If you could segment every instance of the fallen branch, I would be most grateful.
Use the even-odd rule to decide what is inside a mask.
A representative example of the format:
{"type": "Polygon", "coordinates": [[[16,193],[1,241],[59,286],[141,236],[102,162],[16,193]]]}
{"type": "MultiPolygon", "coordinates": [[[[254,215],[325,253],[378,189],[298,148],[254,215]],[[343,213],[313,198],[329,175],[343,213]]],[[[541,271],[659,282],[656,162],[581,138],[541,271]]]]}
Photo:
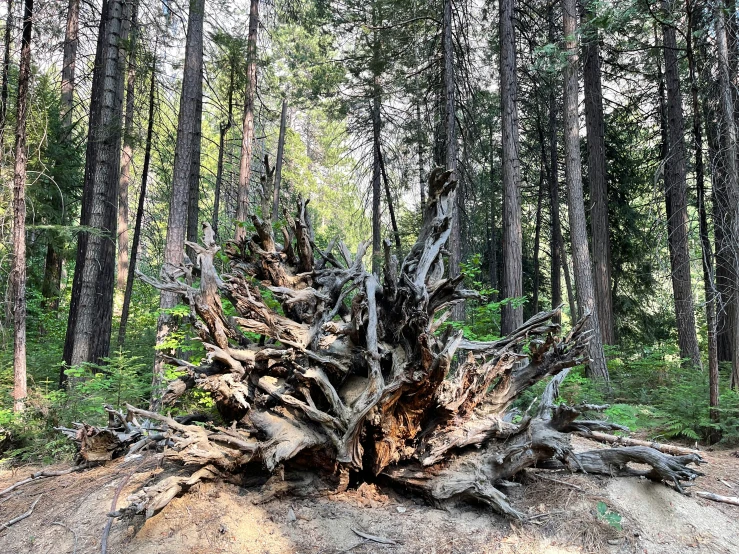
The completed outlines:
{"type": "Polygon", "coordinates": [[[716,502],[725,503],[732,505],[739,506],[739,497],[729,497],[703,491],[698,491],[694,494],[699,497],[711,500],[716,502]]]}
{"type": "Polygon", "coordinates": [[[65,524],[61,522],[57,521],[58,522],[52,522],[52,525],[54,525],[62,527],[72,533],[73,537],[73,550],[72,554],[76,554],[77,552],[77,544],[78,542],[77,535],[74,530],[65,524]]]}
{"type": "Polygon", "coordinates": [[[0,492],[0,496],[12,491],[16,488],[27,483],[44,478],[64,475],[89,468],[91,466],[85,463],[65,470],[55,470],[49,471],[45,470],[37,472],[27,478],[17,482],[9,487],[0,492]]]}
{"type": "Polygon", "coordinates": [[[643,446],[652,448],[664,453],[674,455],[696,454],[701,455],[702,451],[673,445],[637,439],[609,434],[597,431],[591,431],[589,432],[577,432],[580,436],[600,442],[628,446],[643,446]]]}
{"type": "Polygon", "coordinates": [[[31,506],[29,510],[6,523],[0,524],[0,527],[6,529],[15,524],[30,516],[33,512],[37,504],[40,500],[43,495],[42,493],[34,502],[31,506]]]}
{"type": "Polygon", "coordinates": [[[352,527],[353,532],[364,539],[382,544],[393,545],[399,544],[394,540],[362,532],[352,527]]]}
{"type": "Polygon", "coordinates": [[[584,489],[576,484],[570,483],[566,481],[556,479],[537,474],[537,477],[540,479],[556,483],[575,489],[582,492],[584,489]]]}

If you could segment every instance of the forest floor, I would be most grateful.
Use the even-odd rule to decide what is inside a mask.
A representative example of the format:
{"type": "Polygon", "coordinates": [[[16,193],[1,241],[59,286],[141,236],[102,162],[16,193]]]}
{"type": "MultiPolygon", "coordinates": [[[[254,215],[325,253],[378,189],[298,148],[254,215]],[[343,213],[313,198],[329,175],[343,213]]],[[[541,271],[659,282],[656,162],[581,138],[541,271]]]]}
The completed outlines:
{"type": "MultiPolygon", "coordinates": [[[[201,483],[149,520],[114,519],[108,540],[108,554],[236,553],[240,554],[349,553],[387,552],[392,553],[601,553],[739,553],[739,507],[683,495],[666,486],[635,478],[605,478],[528,469],[518,485],[507,490],[515,507],[532,517],[526,522],[511,522],[483,508],[463,504],[438,510],[383,486],[364,484],[345,493],[301,498],[287,496],[256,505],[260,490],[221,483],[201,483]],[[393,542],[386,545],[360,536],[356,531],[393,542]],[[597,515],[600,502],[608,507],[605,517],[597,515]]],[[[127,476],[117,507],[125,507],[127,496],[163,471],[153,457],[129,462],[117,461],[87,471],[36,480],[0,497],[0,525],[26,512],[38,500],[32,515],[0,531],[0,553],[89,554],[100,552],[103,531],[115,492],[127,476]]],[[[699,478],[694,488],[729,496],[739,496],[739,453],[735,449],[705,452],[704,477],[699,478]]],[[[0,491],[39,469],[31,466],[0,471],[0,491]]],[[[597,448],[601,445],[573,437],[577,450],[597,448]]]]}

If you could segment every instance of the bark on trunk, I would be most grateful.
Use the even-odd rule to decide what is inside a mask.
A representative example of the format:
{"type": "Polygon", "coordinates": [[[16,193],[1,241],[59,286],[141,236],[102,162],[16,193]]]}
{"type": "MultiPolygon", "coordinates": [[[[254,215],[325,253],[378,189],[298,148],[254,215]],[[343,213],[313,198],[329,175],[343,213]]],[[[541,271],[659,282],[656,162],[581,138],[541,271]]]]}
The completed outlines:
{"type": "Polygon", "coordinates": [[[228,93],[228,108],[227,121],[220,124],[220,132],[218,158],[215,184],[212,226],[216,237],[218,237],[219,217],[221,192],[223,177],[223,171],[226,136],[233,124],[233,94],[235,71],[237,61],[234,56],[229,59],[230,67],[230,71],[228,93]]]}
{"type": "MultiPolygon", "coordinates": [[[[503,298],[519,298],[523,296],[521,203],[518,118],[517,105],[517,81],[515,35],[514,27],[515,7],[515,0],[500,0],[500,36],[501,50],[499,71],[501,92],[502,136],[503,228],[503,271],[502,294],[503,298]]],[[[508,303],[503,306],[501,317],[501,332],[505,336],[520,326],[523,320],[523,307],[508,303]]]]}
{"type": "Polygon", "coordinates": [[[251,0],[250,5],[248,39],[247,44],[247,79],[245,97],[242,144],[239,172],[236,218],[235,240],[242,243],[246,238],[246,230],[244,224],[248,218],[249,206],[248,198],[251,172],[251,165],[254,137],[254,107],[255,101],[257,72],[256,68],[257,54],[257,41],[259,21],[259,0],[251,0]]]}
{"type": "Polygon", "coordinates": [[[118,345],[122,346],[125,342],[126,333],[132,292],[135,275],[143,218],[144,208],[146,197],[148,177],[150,165],[154,120],[156,82],[156,42],[154,48],[154,57],[152,61],[150,86],[148,100],[148,118],[141,183],[133,235],[130,260],[123,302],[118,337],[118,345]]]}
{"type": "Polygon", "coordinates": [[[118,245],[117,290],[121,292],[125,291],[129,262],[129,231],[128,227],[129,213],[129,189],[131,178],[131,169],[134,147],[133,125],[136,75],[136,49],[138,1],[134,1],[131,5],[131,31],[129,44],[127,48],[128,52],[128,63],[124,128],[123,147],[121,158],[121,169],[118,196],[118,245]]]}
{"type": "Polygon", "coordinates": [[[2,84],[0,88],[0,152],[4,143],[4,136],[7,114],[7,107],[9,88],[9,72],[11,60],[12,43],[13,15],[13,0],[7,0],[7,16],[5,26],[4,47],[4,51],[2,75],[2,84]]]}
{"type": "MultiPolygon", "coordinates": [[[[185,61],[183,76],[175,154],[164,261],[162,270],[164,274],[175,271],[183,263],[184,245],[186,236],[192,159],[197,130],[198,103],[202,92],[201,83],[203,56],[203,25],[205,0],[193,0],[190,5],[186,42],[185,61]]],[[[160,298],[160,307],[162,311],[157,323],[157,344],[161,344],[175,325],[174,318],[165,311],[174,307],[180,299],[176,292],[162,291],[160,298]]],[[[153,373],[151,406],[156,409],[160,404],[164,381],[165,353],[157,349],[153,373]]]]}
{"type": "MultiPolygon", "coordinates": [[[[61,79],[61,90],[60,113],[64,139],[70,140],[73,127],[73,106],[74,98],[76,54],[78,43],[79,17],[79,0],[69,0],[63,52],[63,63],[61,79]]],[[[59,297],[61,285],[63,254],[65,243],[63,236],[59,233],[54,231],[49,231],[46,259],[43,282],[42,293],[45,300],[44,305],[52,311],[56,311],[59,306],[59,297]]],[[[61,198],[55,195],[52,200],[55,212],[62,210],[61,198]]],[[[63,225],[68,222],[63,218],[58,223],[63,225]]]]}
{"type": "MultiPolygon", "coordinates": [[[[202,84],[203,77],[202,62],[200,68],[200,73],[195,84],[195,89],[196,104],[192,146],[191,163],[188,184],[188,202],[187,225],[186,240],[192,242],[197,242],[198,236],[201,162],[203,95],[202,84]]],[[[195,255],[195,251],[188,247],[186,251],[187,256],[192,260],[195,255]]]]}
{"type": "MultiPolygon", "coordinates": [[[[120,171],[120,157],[122,126],[123,87],[125,79],[124,48],[129,30],[126,5],[122,0],[106,0],[103,5],[93,79],[82,204],[80,224],[96,232],[79,232],[76,264],[64,352],[64,361],[67,366],[75,366],[85,362],[97,363],[109,354],[115,271],[115,260],[117,199],[120,171]]],[[[59,381],[65,382],[63,369],[59,381]]]]}
{"type": "Polygon", "coordinates": [[[730,300],[733,305],[733,316],[731,323],[732,367],[731,388],[739,388],[739,176],[737,138],[734,101],[732,94],[732,84],[729,63],[728,45],[725,16],[723,6],[718,5],[715,10],[715,21],[719,76],[719,117],[721,131],[720,135],[725,181],[725,204],[727,211],[725,215],[723,233],[726,238],[731,274],[730,284],[732,293],[730,300]]]}
{"type": "Polygon", "coordinates": [[[565,170],[568,193],[568,206],[577,296],[579,308],[583,314],[590,314],[593,335],[589,346],[590,360],[588,367],[588,375],[596,379],[607,381],[609,377],[602,345],[593,280],[587,234],[582,182],[579,129],[578,98],[578,68],[579,62],[577,38],[577,10],[575,0],[562,0],[565,47],[568,57],[564,73],[564,126],[565,170]]]}
{"type": "MultiPolygon", "coordinates": [[[[665,83],[667,99],[667,143],[664,176],[667,211],[668,242],[670,253],[671,271],[680,355],[695,367],[700,369],[701,363],[696,331],[692,291],[688,237],[689,224],[687,208],[686,151],[684,140],[684,126],[677,54],[676,30],[671,24],[662,25],[665,68],[665,83]]],[[[669,12],[673,7],[673,0],[663,0],[662,7],[669,12]]]]}
{"type": "Polygon", "coordinates": [[[26,135],[26,123],[28,111],[28,96],[31,71],[31,51],[33,8],[34,4],[33,0],[25,0],[18,85],[16,126],[15,133],[15,152],[13,186],[13,258],[11,271],[13,323],[14,329],[14,384],[13,395],[15,412],[24,411],[27,392],[26,357],[26,249],[25,228],[26,206],[25,195],[27,156],[26,135]]]}
{"type": "Polygon", "coordinates": [[[381,103],[379,95],[379,89],[376,87],[372,102],[371,111],[373,138],[372,184],[372,271],[374,275],[379,275],[382,257],[381,216],[381,180],[380,157],[379,147],[380,141],[380,119],[379,114],[381,103]]]}
{"type": "Polygon", "coordinates": [[[384,158],[380,145],[378,144],[377,149],[378,147],[380,169],[383,181],[386,200],[391,221],[391,225],[398,256],[401,252],[401,246],[400,235],[395,213],[388,175],[385,167],[384,158]]]}
{"type": "MultiPolygon", "coordinates": [[[[715,289],[713,275],[713,252],[710,241],[706,206],[704,158],[703,153],[702,110],[699,99],[699,87],[693,38],[702,26],[698,21],[700,17],[695,8],[694,0],[686,0],[688,20],[687,51],[691,89],[691,102],[693,115],[692,128],[695,150],[695,172],[697,199],[697,207],[699,215],[699,232],[701,244],[708,350],[710,418],[715,422],[719,422],[719,413],[717,409],[719,402],[719,375],[716,327],[715,289]]],[[[714,432],[711,437],[714,441],[718,439],[718,435],[714,432]]]]}
{"type": "Polygon", "coordinates": [[[423,211],[423,207],[425,204],[425,186],[424,163],[424,152],[423,129],[423,123],[421,117],[421,113],[420,100],[416,105],[417,141],[416,139],[418,173],[419,183],[420,203],[421,211],[423,211]]]}
{"type": "MultiPolygon", "coordinates": [[[[555,90],[556,82],[551,82],[549,90],[548,105],[548,123],[549,153],[548,176],[550,208],[550,245],[551,259],[550,274],[552,309],[562,304],[561,279],[562,258],[560,254],[560,246],[563,242],[560,222],[559,201],[558,157],[557,138],[557,106],[555,90]]],[[[548,42],[554,45],[555,37],[554,7],[550,4],[547,9],[548,29],[548,42]]],[[[559,323],[559,319],[555,319],[554,323],[559,323]]]]}
{"type": "MultiPolygon", "coordinates": [[[[612,295],[610,231],[608,209],[608,190],[606,170],[603,101],[601,83],[601,68],[598,29],[590,28],[583,49],[583,67],[588,157],[588,178],[591,206],[591,229],[593,257],[593,272],[599,323],[604,344],[615,344],[612,295]]],[[[596,3],[586,0],[583,4],[583,25],[591,25],[596,16],[595,9],[596,3]]]]}
{"type": "Polygon", "coordinates": [[[545,171],[543,163],[540,168],[540,178],[537,195],[537,204],[535,224],[535,232],[533,252],[532,254],[534,266],[534,272],[533,285],[534,289],[532,305],[534,313],[538,313],[539,309],[540,266],[540,262],[539,258],[541,233],[542,208],[545,180],[545,171]]]}
{"type": "MultiPolygon", "coordinates": [[[[457,154],[456,105],[455,61],[454,52],[454,24],[453,15],[454,11],[453,0],[445,0],[443,20],[444,85],[444,111],[445,119],[444,123],[446,140],[445,163],[448,170],[452,172],[453,178],[457,179],[457,154]]],[[[449,276],[455,278],[460,275],[461,249],[460,194],[454,196],[454,204],[452,208],[451,233],[449,241],[449,276]]],[[[465,316],[465,308],[463,301],[452,307],[452,317],[460,322],[465,316]]]]}
{"type": "Polygon", "coordinates": [[[284,159],[284,150],[286,135],[286,128],[288,103],[286,97],[282,102],[280,122],[280,128],[278,140],[277,156],[275,168],[274,187],[272,214],[272,221],[276,223],[279,217],[280,194],[282,174],[282,170],[284,159]]]}

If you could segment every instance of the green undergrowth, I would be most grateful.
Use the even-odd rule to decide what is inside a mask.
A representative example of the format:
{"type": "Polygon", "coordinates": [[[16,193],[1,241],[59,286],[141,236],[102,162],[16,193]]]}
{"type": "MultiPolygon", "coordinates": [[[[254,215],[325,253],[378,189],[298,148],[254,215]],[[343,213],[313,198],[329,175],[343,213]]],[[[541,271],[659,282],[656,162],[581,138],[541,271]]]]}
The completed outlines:
{"type": "MultiPolygon", "coordinates": [[[[627,427],[633,432],[645,433],[652,440],[674,440],[692,442],[707,442],[711,436],[719,436],[721,443],[728,446],[739,444],[739,393],[728,388],[730,367],[721,366],[720,404],[718,410],[719,422],[712,422],[708,405],[709,388],[707,371],[684,367],[674,346],[658,345],[637,351],[625,352],[612,347],[608,349],[608,364],[611,380],[608,386],[586,378],[584,365],[573,368],[560,388],[560,402],[574,405],[583,403],[609,405],[603,412],[585,414],[585,418],[600,418],[627,427]]],[[[516,408],[524,410],[541,395],[546,384],[542,382],[528,390],[517,400],[516,408]]]]}

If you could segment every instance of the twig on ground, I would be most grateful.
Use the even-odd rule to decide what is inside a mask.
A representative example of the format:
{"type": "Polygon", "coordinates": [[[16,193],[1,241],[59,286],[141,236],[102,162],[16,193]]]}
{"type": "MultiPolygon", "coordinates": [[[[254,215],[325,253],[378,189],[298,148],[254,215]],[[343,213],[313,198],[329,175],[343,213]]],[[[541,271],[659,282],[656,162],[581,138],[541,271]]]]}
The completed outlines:
{"type": "Polygon", "coordinates": [[[538,474],[536,474],[538,478],[544,480],[553,482],[567,486],[575,489],[581,492],[585,490],[579,486],[569,482],[548,477],[538,474]]]}
{"type": "Polygon", "coordinates": [[[77,544],[78,540],[75,531],[65,524],[59,521],[57,521],[52,523],[52,525],[55,525],[60,526],[66,529],[70,532],[72,533],[74,543],[73,550],[72,554],[76,554],[77,550],[77,544]]]}
{"type": "Polygon", "coordinates": [[[30,516],[33,512],[37,503],[38,503],[43,495],[42,493],[33,503],[28,511],[14,518],[6,523],[0,524],[0,527],[6,529],[24,519],[30,516]]]}
{"type": "Polygon", "coordinates": [[[739,506],[739,497],[729,497],[703,491],[698,491],[694,494],[699,497],[722,503],[726,503],[732,505],[739,506]]]}
{"type": "Polygon", "coordinates": [[[365,533],[358,530],[352,527],[352,531],[359,536],[365,539],[382,544],[397,545],[398,543],[394,540],[378,536],[365,533]]]}
{"type": "Polygon", "coordinates": [[[0,496],[12,491],[16,488],[27,483],[44,478],[65,475],[74,472],[89,468],[89,464],[85,463],[65,470],[45,471],[47,470],[36,472],[29,477],[14,484],[0,492],[0,496]]]}

